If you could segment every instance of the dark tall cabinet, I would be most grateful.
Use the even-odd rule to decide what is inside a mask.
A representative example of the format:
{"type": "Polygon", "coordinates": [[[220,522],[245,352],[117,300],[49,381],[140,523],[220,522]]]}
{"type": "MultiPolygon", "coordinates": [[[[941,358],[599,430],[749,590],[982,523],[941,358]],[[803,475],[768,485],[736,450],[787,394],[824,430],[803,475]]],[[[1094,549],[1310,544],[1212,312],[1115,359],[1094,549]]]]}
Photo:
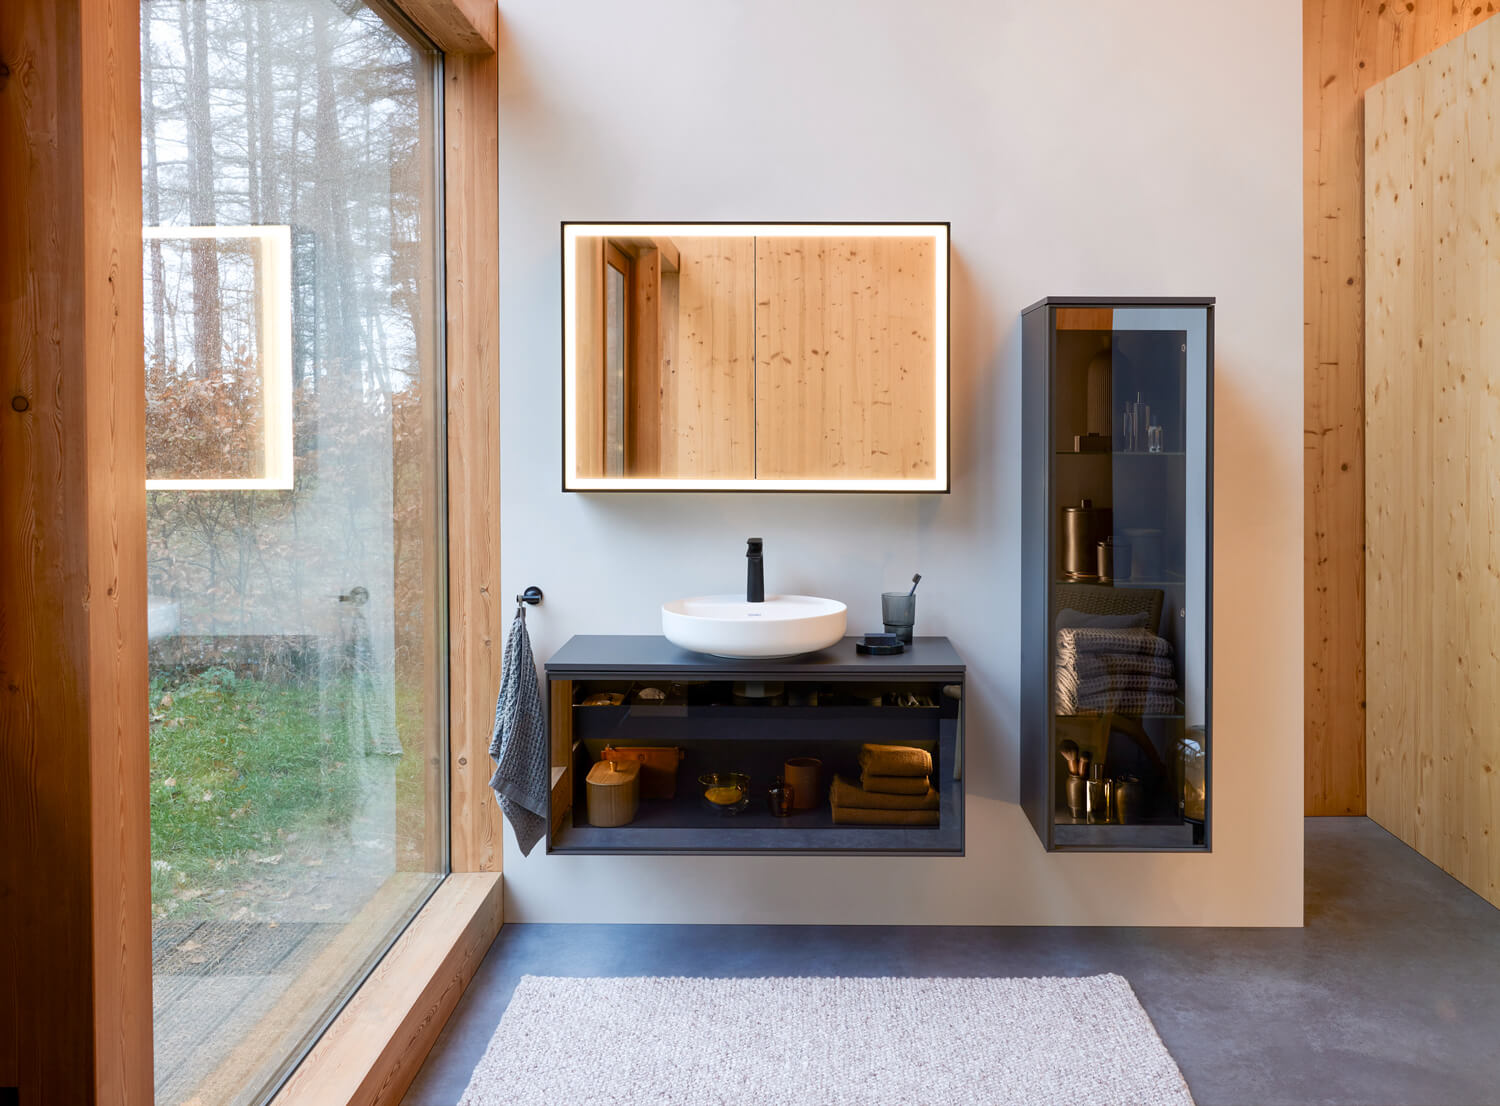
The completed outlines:
{"type": "Polygon", "coordinates": [[[1023,533],[1021,785],[1023,807],[1048,850],[1207,850],[1211,839],[1213,298],[1047,298],[1023,312],[1023,533]]]}

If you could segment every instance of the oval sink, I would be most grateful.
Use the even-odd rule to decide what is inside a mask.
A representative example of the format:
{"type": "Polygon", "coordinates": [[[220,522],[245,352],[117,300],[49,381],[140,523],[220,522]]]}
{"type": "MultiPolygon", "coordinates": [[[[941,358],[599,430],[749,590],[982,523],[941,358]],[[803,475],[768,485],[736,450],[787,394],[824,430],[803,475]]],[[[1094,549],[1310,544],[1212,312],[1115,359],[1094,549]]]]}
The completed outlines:
{"type": "Polygon", "coordinates": [[[675,600],[662,605],[662,633],[680,648],[727,658],[788,658],[823,649],[839,641],[845,634],[847,609],[844,602],[802,595],[769,595],[763,603],[750,603],[738,595],[719,595],[675,600]]]}

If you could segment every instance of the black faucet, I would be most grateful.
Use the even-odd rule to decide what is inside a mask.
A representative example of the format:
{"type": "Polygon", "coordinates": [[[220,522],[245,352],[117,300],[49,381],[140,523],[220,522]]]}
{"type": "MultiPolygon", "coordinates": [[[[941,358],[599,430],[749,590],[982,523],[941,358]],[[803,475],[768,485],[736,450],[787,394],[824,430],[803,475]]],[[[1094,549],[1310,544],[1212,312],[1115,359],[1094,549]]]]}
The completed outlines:
{"type": "Polygon", "coordinates": [[[747,581],[746,598],[748,603],[760,603],[765,601],[764,584],[764,569],[762,555],[762,538],[749,538],[747,544],[747,581]]]}

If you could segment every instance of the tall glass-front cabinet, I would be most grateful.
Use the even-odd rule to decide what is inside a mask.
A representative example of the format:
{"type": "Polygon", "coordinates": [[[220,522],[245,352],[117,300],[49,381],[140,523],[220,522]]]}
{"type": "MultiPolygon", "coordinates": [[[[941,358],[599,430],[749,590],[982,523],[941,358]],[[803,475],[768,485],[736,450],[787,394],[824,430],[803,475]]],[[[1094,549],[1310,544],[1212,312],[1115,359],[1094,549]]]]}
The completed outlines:
{"type": "Polygon", "coordinates": [[[1210,845],[1213,299],[1048,298],[1023,312],[1023,392],[1022,801],[1037,833],[1048,850],[1206,850],[1210,845]]]}

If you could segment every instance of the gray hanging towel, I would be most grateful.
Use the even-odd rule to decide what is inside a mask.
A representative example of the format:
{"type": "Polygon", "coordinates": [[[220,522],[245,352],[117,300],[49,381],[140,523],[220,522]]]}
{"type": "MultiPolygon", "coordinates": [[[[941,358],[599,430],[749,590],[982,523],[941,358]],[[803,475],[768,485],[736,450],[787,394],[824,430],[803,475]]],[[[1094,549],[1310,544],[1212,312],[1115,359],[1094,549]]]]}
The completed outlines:
{"type": "Polygon", "coordinates": [[[490,782],[504,814],[512,826],[523,856],[527,855],[545,833],[550,761],[548,740],[537,673],[525,620],[525,608],[520,606],[513,622],[502,663],[502,674],[489,753],[498,763],[490,782]]]}

